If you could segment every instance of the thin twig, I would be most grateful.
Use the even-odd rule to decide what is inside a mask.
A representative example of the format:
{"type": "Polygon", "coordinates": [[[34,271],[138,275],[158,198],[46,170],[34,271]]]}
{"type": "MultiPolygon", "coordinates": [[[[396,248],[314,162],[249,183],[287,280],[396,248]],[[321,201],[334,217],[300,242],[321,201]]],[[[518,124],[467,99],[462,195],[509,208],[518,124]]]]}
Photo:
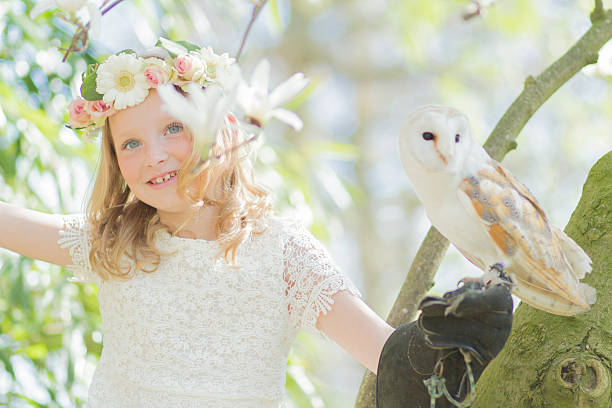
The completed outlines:
{"type": "Polygon", "coordinates": [[[247,38],[250,32],[252,26],[258,15],[263,7],[267,2],[267,0],[258,0],[255,4],[253,9],[251,18],[248,24],[244,35],[243,36],[239,49],[236,56],[236,62],[239,62],[240,57],[244,48],[247,38]]]}
{"type": "MultiPolygon", "coordinates": [[[[114,2],[106,8],[107,9],[102,10],[101,14],[103,15],[105,14],[113,8],[120,3],[124,1],[125,0],[117,0],[114,2]]],[[[105,2],[103,5],[107,3],[109,1],[105,1],[105,2]]],[[[89,25],[89,24],[90,23],[86,24],[89,25]]]]}
{"type": "MultiPolygon", "coordinates": [[[[90,22],[84,25],[80,24],[80,22],[74,21],[69,21],[78,26],[70,45],[65,51],[66,51],[62,60],[64,63],[72,52],[79,52],[84,50],[87,48],[88,38],[88,31],[90,27],[90,22]],[[78,44],[80,40],[81,45],[79,48],[78,44]]],[[[111,4],[104,8],[110,0],[105,0],[100,7],[102,17],[113,8],[125,0],[116,0],[111,4]]]]}

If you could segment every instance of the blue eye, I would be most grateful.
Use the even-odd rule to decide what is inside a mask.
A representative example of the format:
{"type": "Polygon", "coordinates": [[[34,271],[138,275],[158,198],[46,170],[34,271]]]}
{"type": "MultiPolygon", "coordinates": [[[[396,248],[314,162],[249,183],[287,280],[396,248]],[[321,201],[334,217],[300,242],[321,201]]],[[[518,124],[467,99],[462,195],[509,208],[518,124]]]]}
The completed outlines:
{"type": "Polygon", "coordinates": [[[172,123],[166,128],[166,132],[170,134],[176,134],[180,133],[183,129],[183,125],[182,125],[178,123],[172,123]]]}
{"type": "Polygon", "coordinates": [[[133,149],[139,146],[140,144],[141,143],[135,140],[130,140],[126,142],[125,142],[122,147],[124,149],[133,149]]]}

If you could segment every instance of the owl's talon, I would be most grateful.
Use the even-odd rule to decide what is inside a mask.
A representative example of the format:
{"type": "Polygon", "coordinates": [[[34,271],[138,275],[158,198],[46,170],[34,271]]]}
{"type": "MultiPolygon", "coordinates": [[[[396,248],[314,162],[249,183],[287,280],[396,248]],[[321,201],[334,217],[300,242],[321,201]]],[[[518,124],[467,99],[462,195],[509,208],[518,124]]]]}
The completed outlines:
{"type": "Polygon", "coordinates": [[[465,277],[463,278],[457,282],[457,286],[458,288],[462,286],[464,286],[468,284],[478,283],[482,284],[482,280],[481,278],[471,277],[465,277]]]}
{"type": "Polygon", "coordinates": [[[496,263],[491,266],[488,273],[483,276],[483,281],[485,276],[489,278],[485,283],[486,286],[490,285],[503,284],[511,288],[514,284],[512,278],[505,273],[503,263],[496,263]]]}

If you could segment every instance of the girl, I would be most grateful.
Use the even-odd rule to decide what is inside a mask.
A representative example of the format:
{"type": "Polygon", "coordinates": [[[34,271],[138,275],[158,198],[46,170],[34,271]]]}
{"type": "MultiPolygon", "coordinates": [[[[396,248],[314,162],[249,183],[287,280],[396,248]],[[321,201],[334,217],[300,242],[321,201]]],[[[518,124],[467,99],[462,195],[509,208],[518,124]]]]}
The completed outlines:
{"type": "MultiPolygon", "coordinates": [[[[123,53],[93,69],[100,100],[71,103],[71,125],[92,128],[102,125],[101,160],[86,216],[45,214],[0,203],[1,246],[26,256],[69,267],[78,281],[97,284],[104,334],[104,347],[89,390],[89,407],[285,407],[284,385],[288,352],[298,331],[304,327],[335,341],[376,374],[383,346],[394,330],[362,301],[356,288],[337,268],[322,245],[300,224],[271,216],[272,203],[267,192],[255,183],[247,145],[237,148],[246,139],[234,117],[228,114],[211,150],[220,159],[201,163],[199,149],[194,149],[194,137],[181,121],[167,113],[154,84],[169,82],[178,85],[202,80],[170,59],[155,61],[123,53]],[[138,89],[141,74],[149,68],[160,76],[138,89]]],[[[86,96],[88,77],[81,92],[86,96]]]]}

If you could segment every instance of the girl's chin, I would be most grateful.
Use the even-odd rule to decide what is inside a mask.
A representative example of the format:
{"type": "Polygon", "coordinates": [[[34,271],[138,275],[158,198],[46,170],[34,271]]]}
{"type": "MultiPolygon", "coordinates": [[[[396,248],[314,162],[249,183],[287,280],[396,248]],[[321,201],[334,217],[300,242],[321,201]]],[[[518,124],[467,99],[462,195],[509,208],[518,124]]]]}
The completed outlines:
{"type": "Polygon", "coordinates": [[[189,211],[190,207],[189,203],[177,197],[171,200],[167,199],[162,201],[153,199],[144,199],[137,196],[138,199],[148,205],[154,208],[159,212],[175,213],[180,212],[184,212],[189,211]]]}

